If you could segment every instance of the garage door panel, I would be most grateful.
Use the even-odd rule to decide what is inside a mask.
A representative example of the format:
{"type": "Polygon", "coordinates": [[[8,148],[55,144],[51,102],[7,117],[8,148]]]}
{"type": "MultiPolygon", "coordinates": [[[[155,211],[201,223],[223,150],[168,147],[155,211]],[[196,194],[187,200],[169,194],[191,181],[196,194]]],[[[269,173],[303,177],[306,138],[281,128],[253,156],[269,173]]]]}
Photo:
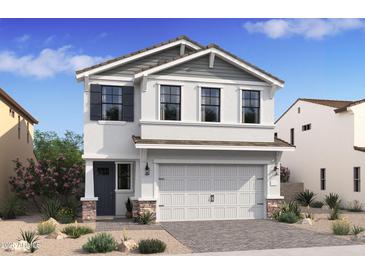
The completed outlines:
{"type": "Polygon", "coordinates": [[[235,165],[160,165],[159,198],[159,204],[160,204],[158,217],[159,221],[196,220],[211,220],[264,218],[264,193],[263,166],[235,165]],[[211,195],[215,198],[211,201],[211,195]],[[172,171],[168,171],[171,167],[172,171]]]}

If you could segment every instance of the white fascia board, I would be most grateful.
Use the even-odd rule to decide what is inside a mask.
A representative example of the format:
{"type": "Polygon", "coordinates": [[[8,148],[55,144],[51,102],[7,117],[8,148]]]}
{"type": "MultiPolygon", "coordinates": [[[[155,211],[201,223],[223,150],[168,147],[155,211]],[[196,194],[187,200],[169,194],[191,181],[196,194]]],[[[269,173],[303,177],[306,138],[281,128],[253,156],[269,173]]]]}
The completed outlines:
{"type": "Polygon", "coordinates": [[[161,149],[184,150],[214,150],[237,151],[295,151],[295,148],[291,147],[263,147],[255,146],[257,147],[247,146],[226,146],[198,145],[189,145],[167,144],[138,144],[138,143],[134,145],[138,149],[161,149]]]}
{"type": "Polygon", "coordinates": [[[185,57],[176,60],[147,70],[139,73],[135,74],[135,79],[155,73],[169,68],[183,63],[194,59],[210,53],[213,53],[229,62],[230,63],[245,70],[271,84],[283,88],[284,84],[277,80],[245,63],[215,48],[208,48],[208,49],[194,53],[185,57]]]}
{"type": "Polygon", "coordinates": [[[196,50],[200,50],[200,47],[186,40],[182,39],[182,40],[175,41],[168,44],[163,45],[159,47],[154,48],[129,57],[124,58],[99,67],[76,74],[76,80],[80,80],[87,76],[105,71],[121,65],[134,60],[150,55],[169,48],[182,44],[186,45],[196,50]]]}

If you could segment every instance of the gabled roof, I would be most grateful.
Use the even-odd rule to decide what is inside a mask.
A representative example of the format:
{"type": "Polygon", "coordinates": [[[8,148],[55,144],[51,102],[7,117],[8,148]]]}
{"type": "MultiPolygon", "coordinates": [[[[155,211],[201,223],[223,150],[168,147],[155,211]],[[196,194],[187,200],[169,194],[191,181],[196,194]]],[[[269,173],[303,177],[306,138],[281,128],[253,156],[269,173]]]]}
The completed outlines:
{"type": "Polygon", "coordinates": [[[13,108],[26,119],[33,124],[38,124],[38,121],[28,112],[19,104],[8,94],[2,89],[0,87],[0,98],[1,98],[9,105],[13,108]]]}
{"type": "Polygon", "coordinates": [[[352,101],[340,100],[336,100],[318,99],[299,98],[279,117],[275,122],[275,124],[298,102],[298,101],[302,101],[309,102],[315,104],[321,105],[329,107],[334,108],[336,109],[335,112],[337,112],[337,109],[340,108],[341,108],[350,104],[354,102],[352,101]]]}
{"type": "Polygon", "coordinates": [[[347,104],[335,110],[336,113],[347,111],[347,108],[350,107],[360,104],[365,102],[365,99],[361,99],[363,100],[354,101],[350,102],[347,104]]]}
{"type": "Polygon", "coordinates": [[[259,78],[265,81],[278,86],[283,87],[284,81],[261,69],[234,55],[226,51],[215,44],[211,44],[206,47],[199,50],[183,56],[174,59],[169,61],[162,64],[159,64],[143,70],[135,75],[135,79],[152,74],[183,63],[202,56],[208,54],[213,53],[225,60],[242,69],[249,72],[259,78]]]}
{"type": "Polygon", "coordinates": [[[76,75],[78,79],[82,77],[84,73],[89,72],[96,69],[104,67],[108,65],[112,65],[114,62],[116,66],[119,65],[120,61],[126,60],[128,58],[134,57],[138,58],[139,56],[140,55],[145,54],[143,53],[148,54],[149,52],[154,53],[156,49],[161,48],[170,44],[172,45],[172,46],[176,44],[176,42],[187,43],[187,45],[197,50],[204,47],[205,46],[203,46],[184,35],[182,35],[172,39],[168,40],[164,42],[156,44],[146,48],[124,55],[114,58],[98,64],[76,71],[76,75]]]}
{"type": "Polygon", "coordinates": [[[362,147],[354,146],[354,149],[358,151],[365,152],[365,147],[362,147]]]}

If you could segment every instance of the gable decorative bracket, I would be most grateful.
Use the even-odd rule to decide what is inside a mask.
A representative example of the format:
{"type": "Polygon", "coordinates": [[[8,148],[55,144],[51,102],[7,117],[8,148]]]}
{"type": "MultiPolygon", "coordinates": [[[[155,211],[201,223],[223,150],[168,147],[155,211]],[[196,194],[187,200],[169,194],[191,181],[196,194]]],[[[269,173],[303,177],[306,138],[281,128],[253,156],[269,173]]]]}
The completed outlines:
{"type": "Polygon", "coordinates": [[[209,68],[213,68],[214,66],[215,57],[215,53],[211,52],[210,54],[209,61],[209,68]]]}

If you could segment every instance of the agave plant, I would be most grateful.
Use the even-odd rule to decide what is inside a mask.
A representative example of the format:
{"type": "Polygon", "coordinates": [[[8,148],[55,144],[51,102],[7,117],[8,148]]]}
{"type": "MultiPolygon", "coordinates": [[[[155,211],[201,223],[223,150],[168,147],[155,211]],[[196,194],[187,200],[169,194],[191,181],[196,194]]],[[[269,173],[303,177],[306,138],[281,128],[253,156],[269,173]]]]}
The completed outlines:
{"type": "Polygon", "coordinates": [[[339,195],[335,193],[331,193],[328,195],[326,195],[324,200],[326,204],[329,208],[333,210],[334,208],[339,207],[341,201],[339,195]]]}
{"type": "Polygon", "coordinates": [[[296,197],[296,201],[303,206],[307,207],[311,206],[309,205],[314,202],[316,194],[313,192],[307,189],[306,190],[298,193],[296,197]]]}
{"type": "Polygon", "coordinates": [[[26,241],[29,245],[29,250],[31,253],[35,252],[38,248],[38,237],[36,233],[37,232],[31,231],[25,231],[21,230],[21,238],[18,240],[21,240],[26,241]]]}

